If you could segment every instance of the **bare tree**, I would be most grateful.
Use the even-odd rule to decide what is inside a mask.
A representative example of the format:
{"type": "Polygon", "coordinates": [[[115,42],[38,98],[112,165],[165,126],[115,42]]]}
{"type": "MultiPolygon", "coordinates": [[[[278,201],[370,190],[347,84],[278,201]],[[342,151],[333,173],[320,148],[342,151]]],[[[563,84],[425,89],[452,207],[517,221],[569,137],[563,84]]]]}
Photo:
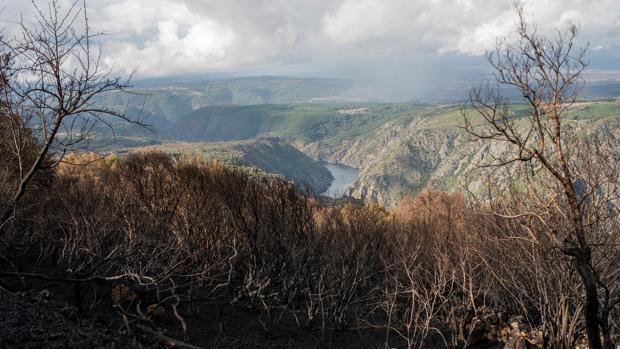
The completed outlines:
{"type": "Polygon", "coordinates": [[[11,143],[19,165],[19,179],[8,208],[0,214],[0,228],[4,227],[16,214],[16,208],[36,173],[45,168],[54,166],[63,160],[65,154],[90,136],[94,126],[100,122],[110,126],[115,117],[129,122],[141,124],[140,120],[131,120],[120,111],[104,107],[96,97],[110,91],[123,90],[129,83],[111,75],[101,62],[101,54],[94,43],[103,34],[90,32],[85,1],[76,0],[64,9],[57,0],[51,0],[46,11],[34,4],[34,23],[30,24],[22,18],[18,24],[21,33],[12,39],[4,39],[0,42],[6,54],[3,60],[2,109],[3,124],[9,124],[11,143]],[[26,156],[23,147],[25,140],[25,130],[30,130],[37,140],[36,153],[32,161],[25,161],[26,156]]]}
{"type": "Polygon", "coordinates": [[[518,40],[515,45],[501,39],[493,52],[488,53],[487,58],[494,72],[494,84],[473,89],[470,95],[470,103],[477,115],[482,117],[482,123],[465,113],[465,128],[474,139],[494,142],[502,145],[505,151],[491,156],[492,160],[483,166],[502,166],[525,165],[526,173],[537,180],[530,188],[534,193],[543,191],[549,210],[565,218],[567,222],[563,231],[544,222],[550,215],[535,213],[516,214],[515,218],[527,216],[541,221],[565,256],[570,256],[582,283],[584,295],[584,317],[590,348],[602,348],[601,329],[605,338],[605,348],[612,346],[604,314],[609,312],[617,302],[608,298],[607,291],[602,310],[599,289],[606,289],[593,260],[597,224],[593,222],[602,216],[592,206],[592,198],[603,196],[609,200],[613,200],[609,194],[615,191],[613,178],[609,181],[599,176],[592,177],[584,174],[596,153],[585,153],[578,150],[584,146],[576,131],[566,119],[577,102],[585,83],[582,75],[587,65],[586,48],[575,48],[578,26],[572,25],[565,31],[558,31],[554,37],[546,37],[527,24],[522,3],[516,3],[518,18],[518,40]],[[510,101],[503,94],[507,89],[519,91],[525,103],[525,108],[510,105],[510,101]],[[543,178],[551,180],[543,183],[543,178]]]}

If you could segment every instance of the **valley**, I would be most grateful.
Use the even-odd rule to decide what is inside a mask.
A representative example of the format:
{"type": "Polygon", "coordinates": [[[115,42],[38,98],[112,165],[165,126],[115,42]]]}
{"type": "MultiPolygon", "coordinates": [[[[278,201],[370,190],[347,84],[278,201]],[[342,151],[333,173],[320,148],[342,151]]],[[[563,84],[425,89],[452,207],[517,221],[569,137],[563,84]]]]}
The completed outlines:
{"type": "MultiPolygon", "coordinates": [[[[167,152],[192,154],[238,166],[258,168],[262,172],[286,177],[317,194],[332,196],[345,192],[355,198],[391,207],[404,197],[428,189],[477,192],[483,185],[483,176],[477,174],[479,163],[495,153],[507,151],[501,145],[485,146],[471,142],[462,128],[463,117],[460,105],[443,105],[411,103],[349,102],[264,104],[250,105],[209,105],[191,109],[192,105],[177,109],[169,114],[149,101],[141,111],[148,114],[147,121],[154,117],[160,127],[154,126],[152,131],[145,131],[135,125],[118,127],[113,142],[105,133],[93,143],[105,144],[106,151],[126,151],[132,149],[160,149],[167,152]],[[339,164],[357,169],[355,174],[331,166],[323,167],[323,163],[339,164]]],[[[595,132],[598,127],[616,128],[620,130],[620,100],[608,99],[575,104],[570,111],[570,123],[580,128],[584,133],[595,132]]],[[[174,90],[166,99],[185,99],[179,91],[174,90]]],[[[522,106],[514,103],[511,107],[518,118],[522,106]]],[[[480,121],[467,110],[475,124],[480,121]]],[[[138,107],[128,108],[138,113],[138,107]]]]}

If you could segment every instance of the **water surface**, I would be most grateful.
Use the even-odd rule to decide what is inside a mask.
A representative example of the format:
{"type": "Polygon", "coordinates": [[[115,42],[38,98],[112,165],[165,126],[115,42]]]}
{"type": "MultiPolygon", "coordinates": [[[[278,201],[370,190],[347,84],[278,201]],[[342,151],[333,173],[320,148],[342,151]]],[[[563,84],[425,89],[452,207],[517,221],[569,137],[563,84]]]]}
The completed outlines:
{"type": "Polygon", "coordinates": [[[358,169],[352,167],[337,163],[325,163],[324,166],[326,168],[330,171],[334,179],[327,191],[322,194],[334,198],[339,198],[347,194],[347,190],[351,187],[358,177],[359,173],[358,169]]]}

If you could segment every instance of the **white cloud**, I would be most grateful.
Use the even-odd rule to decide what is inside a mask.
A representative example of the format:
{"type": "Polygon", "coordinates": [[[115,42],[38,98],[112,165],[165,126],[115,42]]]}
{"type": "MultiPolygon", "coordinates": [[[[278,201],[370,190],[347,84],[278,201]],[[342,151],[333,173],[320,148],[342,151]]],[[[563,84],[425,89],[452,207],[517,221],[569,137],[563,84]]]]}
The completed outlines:
{"type": "Polygon", "coordinates": [[[120,38],[109,40],[104,44],[107,54],[104,60],[118,70],[129,71],[136,69],[138,75],[156,76],[227,69],[243,68],[248,65],[259,64],[269,59],[280,59],[280,54],[286,50],[295,51],[295,47],[303,40],[306,21],[288,1],[232,1],[228,2],[179,0],[108,0],[98,8],[103,17],[95,24],[102,28],[111,28],[120,38]]]}
{"type": "MultiPolygon", "coordinates": [[[[497,37],[508,36],[515,30],[515,14],[511,1],[483,0],[441,0],[419,1],[395,0],[345,0],[336,10],[326,14],[323,19],[325,35],[335,43],[363,45],[369,41],[376,41],[398,39],[396,45],[401,45],[402,49],[425,49],[441,53],[451,53],[477,55],[491,49],[496,42],[497,37]]],[[[617,10],[617,0],[526,0],[526,13],[528,18],[535,22],[540,30],[547,31],[573,23],[581,24],[583,37],[587,40],[601,44],[608,41],[615,47],[620,46],[620,14],[617,10]]]]}
{"type": "Polygon", "coordinates": [[[405,18],[408,11],[405,11],[397,5],[404,5],[403,3],[386,6],[382,0],[360,0],[356,1],[345,1],[334,13],[327,13],[323,19],[324,25],[324,32],[329,39],[338,43],[350,44],[363,43],[374,39],[387,38],[392,36],[402,34],[399,29],[405,29],[400,26],[406,27],[407,18],[405,18]]]}
{"type": "Polygon", "coordinates": [[[124,32],[128,34],[142,34],[146,31],[152,29],[153,25],[158,23],[163,20],[173,21],[177,23],[189,23],[199,21],[199,16],[193,13],[183,1],[153,0],[108,1],[104,2],[102,7],[98,14],[100,17],[95,18],[95,24],[100,27],[104,27],[106,31],[120,32],[124,32]]]}
{"type": "Polygon", "coordinates": [[[477,53],[480,46],[486,45],[488,32],[499,29],[495,17],[510,5],[504,4],[498,6],[489,1],[458,0],[454,1],[441,0],[419,1],[395,0],[388,1],[376,0],[347,0],[335,11],[324,16],[324,32],[332,41],[349,44],[361,44],[371,41],[391,40],[398,50],[399,43],[402,50],[412,49],[437,52],[477,53]],[[468,42],[468,48],[461,44],[462,40],[468,42]],[[484,6],[485,10],[481,11],[480,6],[484,6]]]}
{"type": "MultiPolygon", "coordinates": [[[[508,35],[514,31],[515,19],[511,0],[89,0],[89,16],[94,27],[111,33],[103,41],[105,61],[119,71],[137,71],[139,75],[154,76],[220,70],[244,70],[254,68],[274,71],[288,64],[313,67],[332,64],[347,64],[354,61],[373,61],[376,67],[404,57],[447,55],[478,55],[493,47],[498,36],[508,35]]],[[[620,50],[620,13],[617,9],[617,0],[528,0],[526,7],[528,16],[544,31],[574,23],[581,23],[582,37],[600,52],[616,52],[620,50]]],[[[14,0],[0,0],[0,8],[7,8],[4,18],[14,19],[18,10],[29,12],[28,1],[16,5],[14,0]]]]}
{"type": "Polygon", "coordinates": [[[131,42],[124,42],[112,41],[107,44],[107,54],[104,59],[105,63],[114,68],[128,73],[136,69],[141,75],[157,76],[190,72],[196,70],[201,70],[218,67],[226,63],[224,59],[227,51],[234,41],[235,36],[233,31],[214,22],[205,19],[189,26],[184,34],[180,33],[179,24],[171,20],[162,20],[157,23],[157,34],[142,45],[131,42]]]}

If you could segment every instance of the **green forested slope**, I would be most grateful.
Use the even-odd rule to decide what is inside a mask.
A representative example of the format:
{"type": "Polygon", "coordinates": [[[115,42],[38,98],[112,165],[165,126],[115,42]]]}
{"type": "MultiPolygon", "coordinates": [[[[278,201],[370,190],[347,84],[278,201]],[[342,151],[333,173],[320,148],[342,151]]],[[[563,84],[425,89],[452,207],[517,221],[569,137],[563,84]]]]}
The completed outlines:
{"type": "Polygon", "coordinates": [[[312,159],[293,147],[275,138],[262,138],[253,140],[230,142],[191,143],[175,142],[143,148],[137,150],[158,150],[179,156],[196,156],[209,160],[216,160],[228,165],[247,168],[256,168],[265,173],[279,175],[293,181],[302,188],[307,189],[315,193],[321,193],[327,190],[333,178],[328,170],[318,162],[312,159]]]}

